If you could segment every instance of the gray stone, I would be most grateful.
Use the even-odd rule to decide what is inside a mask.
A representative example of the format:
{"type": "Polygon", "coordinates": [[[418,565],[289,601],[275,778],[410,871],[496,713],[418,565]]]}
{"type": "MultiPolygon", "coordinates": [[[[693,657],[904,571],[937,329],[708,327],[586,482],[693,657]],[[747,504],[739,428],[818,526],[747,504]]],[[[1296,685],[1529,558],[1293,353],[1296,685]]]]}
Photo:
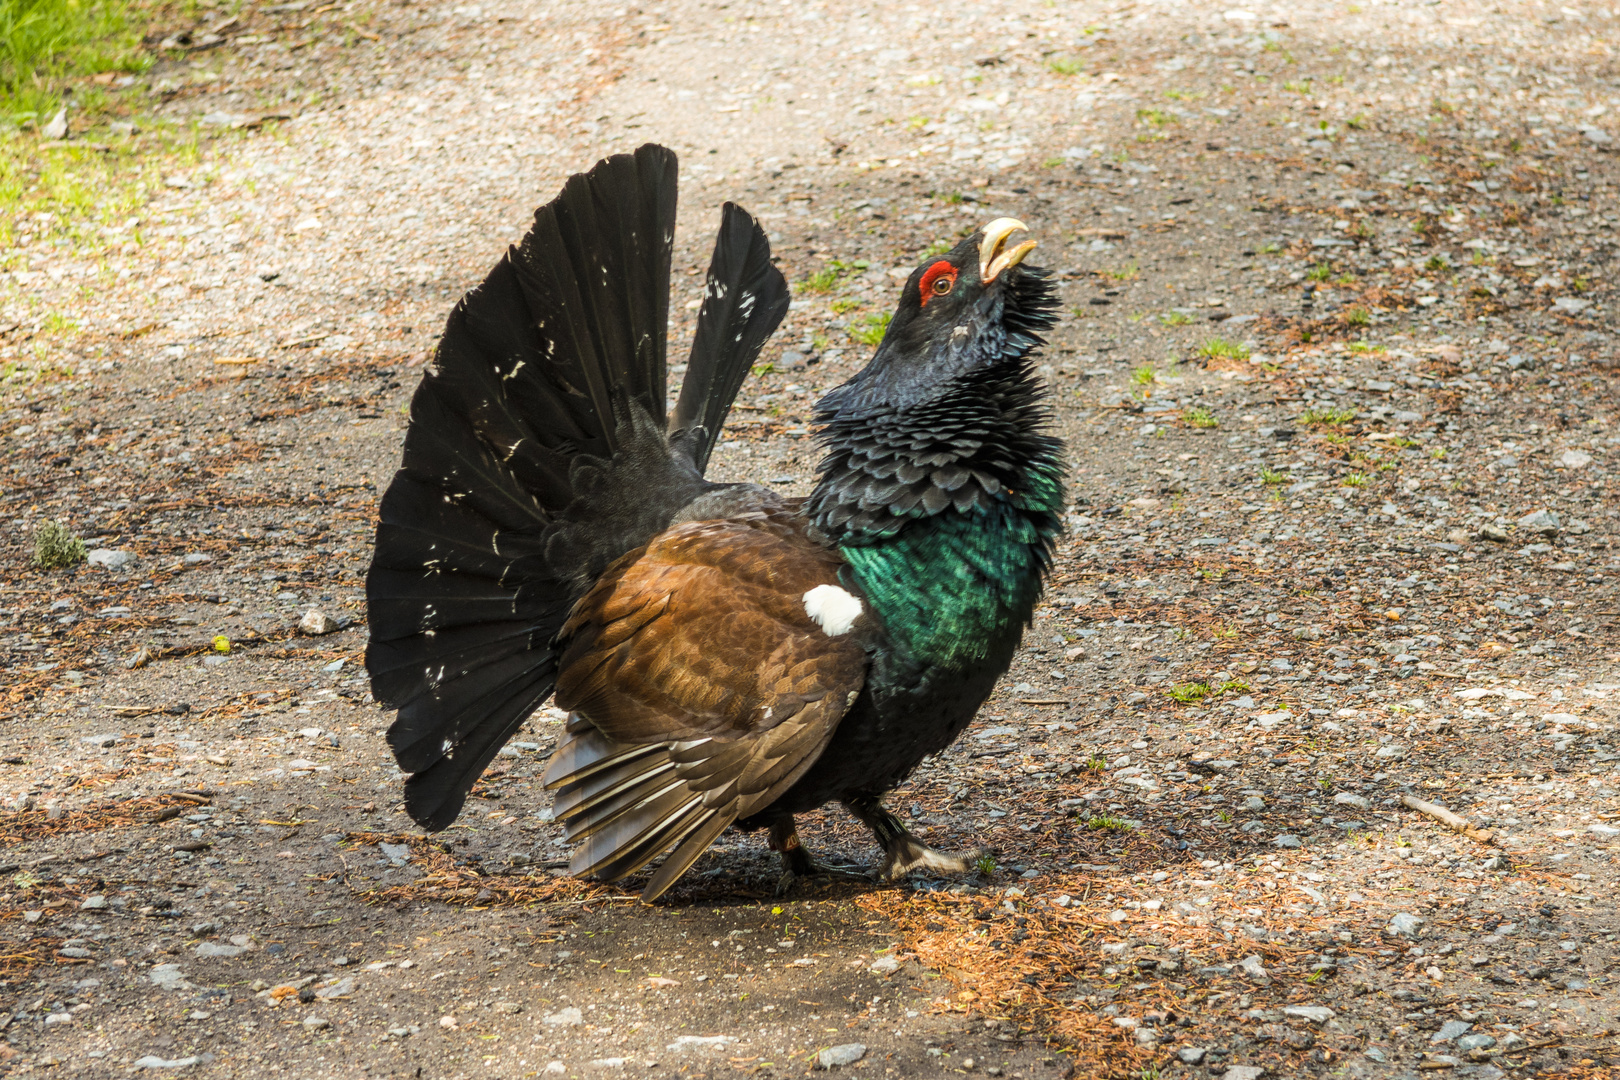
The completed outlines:
{"type": "Polygon", "coordinates": [[[41,135],[48,140],[61,140],[66,138],[69,130],[68,121],[66,115],[66,109],[62,108],[49,120],[41,127],[41,135]]]}
{"type": "Polygon", "coordinates": [[[182,563],[187,566],[192,566],[204,564],[212,562],[211,556],[201,553],[194,553],[185,554],[182,559],[182,563]]]}
{"type": "Polygon", "coordinates": [[[1555,513],[1543,509],[1534,512],[1518,520],[1517,524],[1521,530],[1545,536],[1555,536],[1561,530],[1561,522],[1555,513]]]}
{"type": "Polygon", "coordinates": [[[351,977],[346,977],[335,983],[315,989],[315,996],[320,999],[327,1000],[348,996],[355,991],[355,980],[351,977]]]}
{"type": "Polygon", "coordinates": [[[152,983],[165,990],[174,990],[189,989],[193,986],[185,978],[178,964],[161,964],[153,967],[147,976],[152,983]]]}
{"type": "Polygon", "coordinates": [[[1321,1006],[1288,1006],[1283,1009],[1284,1016],[1301,1018],[1317,1024],[1324,1023],[1332,1019],[1337,1015],[1332,1009],[1321,1006]]]}
{"type": "Polygon", "coordinates": [[[1368,1047],[1363,1053],[1366,1058],[1377,1063],[1387,1063],[1388,1057],[1385,1051],[1378,1047],[1368,1047]]]}
{"type": "Polygon", "coordinates": [[[81,910],[88,911],[101,910],[107,908],[108,904],[106,896],[97,894],[86,898],[79,906],[81,910]]]}
{"type": "Polygon", "coordinates": [[[1241,804],[1241,809],[1248,811],[1261,811],[1266,809],[1266,804],[1263,799],[1257,796],[1250,796],[1241,804]]]}
{"type": "Polygon", "coordinates": [[[1459,1020],[1451,1020],[1445,1022],[1440,1029],[1431,1035],[1430,1043],[1443,1043],[1450,1042],[1468,1033],[1472,1029],[1472,1024],[1459,1020]]]}
{"type": "Polygon", "coordinates": [[[90,565],[102,566],[114,570],[125,568],[137,561],[137,556],[133,553],[126,550],[110,549],[97,549],[89,552],[87,558],[90,565]]]}
{"type": "Polygon", "coordinates": [[[542,1018],[544,1023],[557,1026],[575,1026],[583,1023],[583,1016],[581,1010],[576,1007],[566,1007],[552,1014],[547,1015],[542,1018]]]}
{"type": "Polygon", "coordinates": [[[1261,1066],[1231,1066],[1222,1075],[1221,1080],[1259,1080],[1265,1074],[1265,1068],[1261,1066]]]}
{"type": "Polygon", "coordinates": [[[327,1028],[331,1026],[331,1022],[323,1017],[311,1015],[304,1018],[302,1022],[303,1026],[310,1030],[318,1030],[327,1028]]]}
{"type": "Polygon", "coordinates": [[[1427,921],[1421,917],[1413,914],[1403,912],[1395,915],[1386,926],[1386,932],[1393,935],[1409,938],[1417,938],[1427,921]]]}
{"type": "Polygon", "coordinates": [[[87,959],[92,957],[93,953],[88,949],[82,947],[72,946],[59,948],[58,954],[63,957],[69,959],[87,959]]]}
{"type": "Polygon", "coordinates": [[[240,946],[211,942],[202,942],[195,948],[195,955],[201,958],[232,958],[240,955],[247,950],[240,946]]]}
{"type": "Polygon", "coordinates": [[[1558,458],[1558,463],[1562,466],[1569,469],[1579,469],[1591,464],[1593,459],[1591,455],[1579,450],[1571,449],[1566,451],[1558,458]]]}
{"type": "Polygon", "coordinates": [[[1177,1049],[1176,1056],[1181,1063],[1189,1065],[1196,1065],[1201,1063],[1206,1055],[1206,1048],[1188,1046],[1177,1049]]]}
{"type": "Polygon", "coordinates": [[[396,866],[402,866],[410,860],[410,844],[377,844],[377,850],[382,853],[382,857],[388,860],[396,866]]]}
{"type": "Polygon", "coordinates": [[[1298,836],[1284,834],[1274,839],[1273,845],[1282,848],[1302,848],[1302,842],[1298,836]]]}
{"type": "Polygon", "coordinates": [[[1478,1033],[1461,1036],[1455,1043],[1457,1049],[1466,1052],[1478,1049],[1489,1049],[1495,1046],[1497,1041],[1494,1037],[1483,1033],[1478,1033]]]}
{"type": "Polygon", "coordinates": [[[1502,1050],[1510,1053],[1525,1048],[1528,1044],[1526,1039],[1521,1035],[1515,1032],[1509,1032],[1499,1040],[1499,1045],[1502,1050]]]}
{"type": "Polygon", "coordinates": [[[869,966],[869,970],[875,974],[886,975],[894,973],[900,966],[897,958],[892,955],[885,955],[877,959],[869,966]]]}
{"type": "Polygon", "coordinates": [[[817,1059],[818,1068],[827,1069],[854,1064],[865,1056],[867,1049],[865,1045],[857,1043],[849,1043],[828,1048],[821,1051],[817,1059]]]}
{"type": "Polygon", "coordinates": [[[1339,792],[1334,797],[1333,802],[1338,805],[1346,806],[1361,810],[1370,808],[1370,800],[1362,796],[1347,792],[1339,792]]]}
{"type": "Polygon", "coordinates": [[[1271,981],[1269,974],[1264,967],[1260,956],[1253,954],[1240,961],[1234,966],[1250,980],[1261,985],[1267,985],[1271,981]]]}
{"type": "Polygon", "coordinates": [[[121,740],[121,735],[114,733],[106,733],[82,738],[81,741],[92,746],[103,748],[113,746],[121,740]]]}
{"type": "Polygon", "coordinates": [[[323,636],[336,632],[341,628],[338,622],[323,612],[313,609],[305,612],[299,621],[298,626],[300,633],[310,636],[323,636]]]}
{"type": "Polygon", "coordinates": [[[139,1069],[178,1069],[190,1067],[200,1062],[200,1057],[192,1056],[176,1059],[165,1059],[150,1054],[137,1059],[133,1063],[133,1067],[139,1069]]]}

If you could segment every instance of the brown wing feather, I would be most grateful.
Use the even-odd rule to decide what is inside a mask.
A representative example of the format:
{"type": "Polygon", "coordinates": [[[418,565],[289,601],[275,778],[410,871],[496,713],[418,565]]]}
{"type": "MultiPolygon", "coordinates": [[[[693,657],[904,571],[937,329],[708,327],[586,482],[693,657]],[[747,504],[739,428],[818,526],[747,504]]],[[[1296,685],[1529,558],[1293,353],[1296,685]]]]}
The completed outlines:
{"type": "Polygon", "coordinates": [[[663,892],[730,822],[765,808],[816,760],[863,683],[866,663],[859,618],[851,631],[831,637],[807,613],[804,594],[821,585],[838,585],[839,558],[806,536],[799,520],[786,512],[774,511],[677,525],[613,564],[576,606],[562,633],[564,647],[556,703],[578,714],[547,770],[547,785],[558,789],[556,814],[582,842],[571,870],[612,879],[632,873],[672,845],[681,844],[643,894],[648,900],[663,892]]]}

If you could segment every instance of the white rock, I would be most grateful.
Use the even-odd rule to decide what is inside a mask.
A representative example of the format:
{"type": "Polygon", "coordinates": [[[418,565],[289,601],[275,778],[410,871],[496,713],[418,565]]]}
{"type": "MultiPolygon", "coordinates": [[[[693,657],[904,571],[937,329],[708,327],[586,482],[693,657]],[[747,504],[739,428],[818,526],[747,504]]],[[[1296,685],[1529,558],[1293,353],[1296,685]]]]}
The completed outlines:
{"type": "Polygon", "coordinates": [[[867,1049],[864,1044],[850,1043],[827,1048],[818,1055],[817,1064],[820,1069],[827,1069],[854,1064],[865,1056],[867,1049]]]}
{"type": "Polygon", "coordinates": [[[1332,1019],[1337,1015],[1332,1009],[1320,1006],[1287,1006],[1282,1010],[1286,1016],[1302,1018],[1314,1023],[1320,1024],[1332,1019]]]}
{"type": "MultiPolygon", "coordinates": [[[[665,1047],[670,1050],[678,1050],[695,1047],[700,1047],[722,1048],[737,1041],[735,1037],[723,1035],[711,1036],[699,1036],[683,1035],[676,1038],[674,1042],[665,1047]]],[[[577,1014],[578,1010],[572,1010],[577,1014]]]]}
{"type": "Polygon", "coordinates": [[[41,133],[47,140],[60,140],[66,138],[69,130],[65,107],[58,111],[50,120],[45,123],[41,129],[41,133]]]}
{"type": "Polygon", "coordinates": [[[1250,980],[1262,985],[1268,984],[1270,980],[1269,974],[1264,967],[1260,956],[1252,954],[1239,962],[1236,966],[1250,980]]]}
{"type": "Polygon", "coordinates": [[[152,1055],[148,1055],[137,1059],[133,1063],[133,1067],[140,1069],[178,1069],[185,1068],[195,1065],[200,1061],[199,1057],[193,1056],[176,1059],[165,1059],[152,1055]]]}
{"type": "Polygon", "coordinates": [[[87,560],[90,565],[102,566],[114,570],[123,568],[137,562],[137,556],[133,553],[126,550],[110,549],[98,549],[88,552],[87,560]]]}
{"type": "Polygon", "coordinates": [[[1333,803],[1361,810],[1370,808],[1370,800],[1362,796],[1347,792],[1339,792],[1334,796],[1333,803]]]}
{"type": "Polygon", "coordinates": [[[299,632],[309,636],[324,636],[335,632],[341,628],[336,621],[322,611],[313,609],[304,613],[298,624],[299,632]]]}
{"type": "Polygon", "coordinates": [[[1587,827],[1590,833],[1607,838],[1620,835],[1620,829],[1606,824],[1595,823],[1587,827]]]}
{"type": "Polygon", "coordinates": [[[894,955],[885,955],[875,960],[869,967],[869,971],[876,974],[885,975],[891,974],[899,969],[899,961],[894,955]]]}
{"type": "Polygon", "coordinates": [[[583,1016],[581,1010],[577,1007],[566,1007],[554,1013],[542,1017],[544,1023],[559,1026],[575,1026],[583,1023],[583,1016]]]}
{"type": "Polygon", "coordinates": [[[1591,463],[1593,459],[1591,455],[1582,451],[1571,449],[1564,452],[1558,460],[1560,465],[1572,469],[1583,468],[1591,463]]]}
{"type": "Polygon", "coordinates": [[[1426,920],[1413,914],[1403,912],[1395,915],[1386,926],[1386,932],[1398,936],[1413,938],[1417,937],[1426,923],[1426,920]]]}

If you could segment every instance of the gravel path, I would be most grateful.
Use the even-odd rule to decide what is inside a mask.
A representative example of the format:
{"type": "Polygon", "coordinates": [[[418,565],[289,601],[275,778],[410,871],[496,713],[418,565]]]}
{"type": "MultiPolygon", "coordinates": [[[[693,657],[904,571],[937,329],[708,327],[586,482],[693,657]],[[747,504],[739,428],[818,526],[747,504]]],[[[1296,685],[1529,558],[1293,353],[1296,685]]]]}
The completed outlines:
{"type": "MultiPolygon", "coordinates": [[[[786,1075],[825,1066],[877,1076],[1416,1076],[1601,1076],[1615,1068],[1620,677],[1615,308],[1616,9],[1546,4],[982,4],[946,13],[920,5],[664,3],[639,7],[503,2],[200,7],[186,39],[127,98],[129,116],[52,145],[13,141],[17,198],[0,255],[0,498],[8,579],[0,615],[4,891],[0,891],[0,992],[9,1068],[93,1076],[171,1069],[216,1076],[786,1075]],[[861,365],[904,276],[927,249],[1004,214],[1029,222],[1071,310],[1044,357],[1075,496],[1053,586],[1013,670],[974,728],[893,798],[934,844],[996,850],[994,875],[887,889],[832,886],[774,899],[775,864],[756,837],[727,836],[656,909],[557,875],[566,855],[536,781],[559,717],[543,710],[489,773],[459,825],[430,839],[411,832],[363,673],[363,583],[376,496],[396,463],[405,406],[446,312],[571,172],[652,139],[683,156],[672,357],[685,354],[719,204],[731,198],[762,216],[795,291],[794,308],[739,402],[713,471],[804,493],[814,473],[809,404],[861,365]],[[56,519],[90,542],[91,562],[66,571],[29,568],[37,528],[56,519]],[[1465,834],[1410,806],[1416,799],[1466,816],[1465,834]]],[[[807,824],[807,844],[853,862],[875,857],[862,833],[833,812],[807,824]]]]}

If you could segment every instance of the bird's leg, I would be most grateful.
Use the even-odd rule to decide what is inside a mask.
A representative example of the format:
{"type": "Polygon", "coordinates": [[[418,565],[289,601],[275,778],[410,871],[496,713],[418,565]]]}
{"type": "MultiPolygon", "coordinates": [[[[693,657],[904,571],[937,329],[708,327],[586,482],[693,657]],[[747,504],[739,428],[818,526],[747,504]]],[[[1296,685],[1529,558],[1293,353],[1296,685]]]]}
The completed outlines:
{"type": "Polygon", "coordinates": [[[853,872],[849,868],[824,866],[810,856],[797,835],[794,821],[791,815],[784,815],[771,823],[769,830],[768,846],[782,856],[783,872],[779,878],[776,891],[778,896],[786,895],[800,879],[822,876],[865,880],[865,875],[853,872]]]}
{"type": "Polygon", "coordinates": [[[865,796],[843,802],[846,808],[873,831],[886,854],[876,873],[880,879],[896,879],[915,871],[923,870],[943,874],[962,874],[974,871],[976,863],[989,853],[981,847],[959,855],[939,851],[930,847],[906,830],[901,821],[883,807],[877,798],[865,796]]]}

